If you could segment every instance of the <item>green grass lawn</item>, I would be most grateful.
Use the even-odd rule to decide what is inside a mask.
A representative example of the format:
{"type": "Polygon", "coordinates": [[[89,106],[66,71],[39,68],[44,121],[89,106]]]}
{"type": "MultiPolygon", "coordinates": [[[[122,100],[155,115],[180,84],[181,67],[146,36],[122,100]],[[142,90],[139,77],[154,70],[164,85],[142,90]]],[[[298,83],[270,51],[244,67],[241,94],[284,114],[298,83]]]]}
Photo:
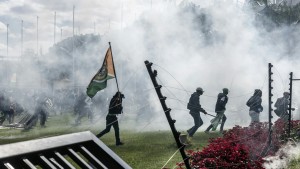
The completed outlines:
{"type": "MultiPolygon", "coordinates": [[[[115,141],[113,128],[109,134],[102,136],[101,141],[103,142],[117,154],[134,169],[138,169],[142,168],[153,169],[162,168],[167,163],[165,167],[174,168],[177,162],[181,162],[182,160],[180,153],[177,149],[177,147],[171,131],[165,131],[137,132],[125,130],[120,131],[122,141],[126,144],[122,146],[115,146],[115,141]],[[177,150],[177,152],[171,160],[170,158],[177,150]],[[170,159],[170,162],[166,162],[170,159]]],[[[48,137],[70,133],[84,131],[88,130],[96,134],[104,128],[104,124],[88,124],[87,120],[83,119],[83,124],[76,127],[72,126],[73,118],[69,115],[64,115],[60,116],[53,116],[46,122],[47,128],[42,128],[38,125],[33,130],[25,131],[18,129],[0,129],[0,144],[5,144],[40,138],[48,137]]],[[[186,147],[186,149],[202,149],[207,143],[209,137],[217,137],[221,135],[214,133],[209,135],[201,132],[197,132],[194,137],[191,146],[186,147]]]]}
{"type": "Polygon", "coordinates": [[[300,167],[300,158],[296,159],[291,160],[291,161],[288,166],[288,169],[299,169],[300,167]]]}
{"type": "MultiPolygon", "coordinates": [[[[177,149],[173,136],[170,130],[166,131],[144,131],[138,132],[122,130],[122,124],[120,129],[121,139],[126,145],[116,147],[113,128],[109,134],[102,136],[101,140],[128,164],[135,169],[139,169],[143,168],[148,169],[158,169],[163,167],[167,162],[166,168],[172,168],[176,167],[176,163],[182,161],[180,153],[177,149]],[[178,152],[171,158],[176,151],[178,152]]],[[[74,122],[74,118],[70,114],[64,115],[51,117],[46,123],[47,127],[42,129],[38,124],[34,129],[25,132],[19,129],[0,129],[0,144],[6,144],[28,140],[48,137],[71,133],[89,130],[95,134],[104,129],[104,124],[99,124],[102,122],[98,122],[94,124],[88,124],[87,120],[83,118],[83,124],[79,126],[75,127],[71,124],[74,122]]],[[[201,149],[207,145],[209,138],[213,138],[221,136],[220,134],[216,133],[206,134],[202,132],[197,132],[192,141],[192,145],[186,147],[186,150],[190,149],[194,150],[201,149]]],[[[300,168],[299,159],[291,161],[289,168],[293,169],[300,168]]]]}

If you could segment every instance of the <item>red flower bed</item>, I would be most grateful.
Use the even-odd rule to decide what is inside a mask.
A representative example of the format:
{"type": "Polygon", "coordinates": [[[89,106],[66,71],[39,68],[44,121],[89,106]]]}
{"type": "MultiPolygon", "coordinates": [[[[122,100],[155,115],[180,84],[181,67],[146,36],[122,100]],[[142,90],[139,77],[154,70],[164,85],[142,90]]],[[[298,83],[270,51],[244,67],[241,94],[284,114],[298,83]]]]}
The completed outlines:
{"type": "MultiPolygon", "coordinates": [[[[270,155],[274,155],[283,144],[284,144],[287,137],[286,129],[287,127],[282,120],[277,120],[272,128],[271,141],[271,146],[268,146],[269,134],[269,129],[268,123],[258,123],[253,126],[249,127],[244,127],[236,126],[226,132],[222,138],[217,138],[209,140],[209,144],[201,151],[196,151],[190,150],[186,152],[190,157],[190,164],[192,168],[199,169],[210,169],[208,168],[219,169],[262,169],[264,161],[263,157],[270,155]]],[[[300,127],[300,120],[296,121],[292,121],[292,133],[298,133],[296,132],[300,127]]],[[[179,163],[176,165],[181,169],[184,165],[183,163],[179,163]]]]}

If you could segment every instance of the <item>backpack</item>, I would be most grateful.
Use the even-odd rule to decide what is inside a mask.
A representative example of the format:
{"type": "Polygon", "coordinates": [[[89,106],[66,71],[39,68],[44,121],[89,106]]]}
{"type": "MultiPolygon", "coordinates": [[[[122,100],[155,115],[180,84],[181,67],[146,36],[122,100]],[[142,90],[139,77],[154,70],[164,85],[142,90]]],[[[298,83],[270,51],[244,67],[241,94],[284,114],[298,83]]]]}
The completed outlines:
{"type": "Polygon", "coordinates": [[[118,98],[112,98],[112,99],[109,106],[109,114],[114,115],[121,114],[123,109],[122,103],[122,99],[121,98],[118,102],[116,99],[118,98]]]}
{"type": "Polygon", "coordinates": [[[191,110],[192,108],[191,104],[189,102],[187,105],[187,109],[191,110]]]}
{"type": "Polygon", "coordinates": [[[246,105],[249,107],[251,107],[254,103],[254,97],[253,96],[247,101],[246,105]]]}
{"type": "Polygon", "coordinates": [[[284,98],[281,98],[277,99],[277,100],[274,106],[276,107],[276,110],[274,110],[275,114],[280,117],[285,110],[284,109],[285,106],[284,103],[285,105],[284,98]]]}

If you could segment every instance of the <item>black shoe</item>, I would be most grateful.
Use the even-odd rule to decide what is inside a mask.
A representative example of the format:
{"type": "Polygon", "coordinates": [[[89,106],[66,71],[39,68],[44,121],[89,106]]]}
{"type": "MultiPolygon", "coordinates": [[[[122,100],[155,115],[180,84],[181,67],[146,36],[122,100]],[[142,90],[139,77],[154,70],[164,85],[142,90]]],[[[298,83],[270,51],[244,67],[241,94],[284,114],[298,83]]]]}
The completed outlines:
{"type": "Polygon", "coordinates": [[[100,136],[100,134],[97,134],[96,137],[99,138],[100,136]]]}
{"type": "Polygon", "coordinates": [[[115,144],[117,145],[115,146],[120,146],[125,144],[123,142],[119,142],[115,144]]]}

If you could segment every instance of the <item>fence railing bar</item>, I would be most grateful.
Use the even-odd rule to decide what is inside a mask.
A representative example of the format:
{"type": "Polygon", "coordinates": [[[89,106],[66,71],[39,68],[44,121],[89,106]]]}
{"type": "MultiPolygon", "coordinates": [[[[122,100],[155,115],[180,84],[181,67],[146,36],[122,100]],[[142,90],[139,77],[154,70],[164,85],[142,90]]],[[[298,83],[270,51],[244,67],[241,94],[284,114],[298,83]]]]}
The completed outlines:
{"type": "Polygon", "coordinates": [[[68,150],[69,150],[71,158],[77,163],[78,163],[79,166],[83,168],[94,169],[84,161],[73,149],[69,148],[68,150]]]}
{"type": "Polygon", "coordinates": [[[96,163],[98,169],[100,167],[104,169],[109,169],[100,161],[87,149],[83,146],[81,146],[81,148],[86,155],[85,157],[92,162],[94,161],[94,163],[96,163]]]}
{"type": "Polygon", "coordinates": [[[50,161],[59,168],[62,169],[63,169],[65,168],[61,166],[54,158],[50,158],[50,161]]]}
{"type": "Polygon", "coordinates": [[[9,163],[4,163],[4,164],[7,168],[8,169],[16,169],[9,163]]]}
{"type": "Polygon", "coordinates": [[[23,161],[26,165],[32,169],[37,169],[28,159],[24,158],[23,161]]]}
{"type": "Polygon", "coordinates": [[[41,155],[40,157],[42,160],[47,166],[48,167],[50,167],[52,169],[57,169],[45,156],[41,155]]]}
{"type": "Polygon", "coordinates": [[[73,165],[66,160],[59,152],[55,152],[56,156],[63,162],[64,166],[65,169],[67,167],[71,169],[76,169],[73,165]]]}

